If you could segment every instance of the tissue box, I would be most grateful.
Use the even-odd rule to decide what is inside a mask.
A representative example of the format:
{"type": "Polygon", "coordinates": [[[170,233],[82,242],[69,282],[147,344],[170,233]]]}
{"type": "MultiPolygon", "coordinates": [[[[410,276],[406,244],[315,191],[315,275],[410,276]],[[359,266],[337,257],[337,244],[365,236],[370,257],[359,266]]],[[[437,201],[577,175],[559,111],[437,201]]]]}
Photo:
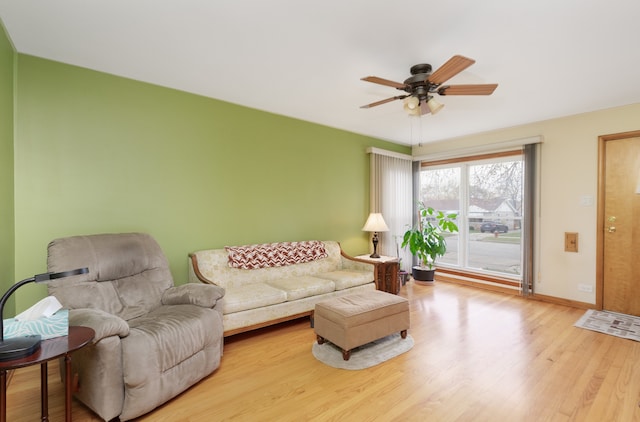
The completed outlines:
{"type": "Polygon", "coordinates": [[[39,334],[43,340],[68,335],[69,318],[67,309],[60,309],[50,317],[43,317],[30,321],[18,321],[13,318],[3,320],[3,334],[5,339],[10,338],[39,334]]]}

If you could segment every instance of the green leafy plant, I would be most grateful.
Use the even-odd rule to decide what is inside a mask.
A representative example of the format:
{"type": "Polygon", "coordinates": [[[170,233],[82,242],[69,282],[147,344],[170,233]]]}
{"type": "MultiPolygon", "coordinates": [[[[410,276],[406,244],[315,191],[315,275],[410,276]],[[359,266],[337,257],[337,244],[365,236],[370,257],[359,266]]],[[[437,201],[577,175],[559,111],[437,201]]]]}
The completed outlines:
{"type": "Polygon", "coordinates": [[[403,236],[403,240],[401,245],[403,248],[408,246],[411,253],[419,259],[421,266],[432,270],[437,258],[443,256],[447,251],[446,240],[442,233],[451,233],[458,232],[458,228],[454,220],[458,217],[456,213],[446,213],[436,210],[431,207],[426,207],[420,201],[419,205],[419,220],[416,226],[406,231],[403,236]]]}

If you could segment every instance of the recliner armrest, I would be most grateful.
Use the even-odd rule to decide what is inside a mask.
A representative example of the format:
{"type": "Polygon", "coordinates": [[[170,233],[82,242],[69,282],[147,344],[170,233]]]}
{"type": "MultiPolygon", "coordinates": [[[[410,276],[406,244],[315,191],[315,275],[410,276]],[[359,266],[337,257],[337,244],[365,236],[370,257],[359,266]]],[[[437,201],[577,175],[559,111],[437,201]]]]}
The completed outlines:
{"type": "Polygon", "coordinates": [[[187,283],[187,284],[172,287],[164,291],[162,298],[162,304],[165,305],[191,304],[208,308],[214,308],[219,300],[224,296],[225,290],[218,286],[206,284],[187,283]]]}
{"type": "Polygon", "coordinates": [[[126,337],[129,333],[129,326],[127,322],[121,318],[117,316],[98,309],[83,308],[69,310],[69,325],[82,326],[90,327],[96,332],[93,341],[94,344],[107,337],[113,336],[126,337]]]}

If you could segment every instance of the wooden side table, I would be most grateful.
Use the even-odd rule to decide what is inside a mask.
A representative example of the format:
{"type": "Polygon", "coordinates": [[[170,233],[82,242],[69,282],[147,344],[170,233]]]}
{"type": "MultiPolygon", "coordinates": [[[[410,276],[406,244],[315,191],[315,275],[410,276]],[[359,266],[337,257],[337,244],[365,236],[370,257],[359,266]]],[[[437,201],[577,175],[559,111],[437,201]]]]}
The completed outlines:
{"type": "Polygon", "coordinates": [[[41,421],[48,421],[48,373],[47,362],[54,359],[64,356],[65,368],[65,421],[70,422],[72,418],[71,413],[72,398],[71,353],[88,345],[94,337],[95,333],[91,328],[79,326],[70,326],[68,335],[45,340],[42,341],[39,349],[31,355],[17,359],[0,362],[0,422],[6,422],[6,409],[7,371],[38,364],[41,364],[41,421]]]}
{"type": "Polygon", "coordinates": [[[373,263],[375,267],[375,278],[376,288],[389,293],[398,294],[400,290],[399,273],[399,261],[397,257],[382,256],[379,258],[372,258],[368,255],[360,255],[355,257],[356,259],[370,263],[373,263]]]}

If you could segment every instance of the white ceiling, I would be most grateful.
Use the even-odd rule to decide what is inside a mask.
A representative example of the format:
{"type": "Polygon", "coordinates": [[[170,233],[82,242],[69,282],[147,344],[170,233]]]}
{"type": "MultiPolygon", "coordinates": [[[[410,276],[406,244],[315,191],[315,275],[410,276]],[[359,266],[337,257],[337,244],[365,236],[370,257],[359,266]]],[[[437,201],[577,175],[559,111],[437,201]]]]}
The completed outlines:
{"type": "Polygon", "coordinates": [[[0,17],[17,51],[24,53],[160,85],[403,144],[412,145],[541,120],[640,102],[640,46],[640,1],[636,0],[448,0],[327,0],[316,2],[289,0],[0,0],[0,17]],[[446,106],[440,113],[412,119],[403,112],[401,100],[364,110],[359,106],[403,93],[392,88],[361,81],[361,77],[372,75],[401,82],[408,77],[412,64],[430,63],[436,69],[456,53],[475,59],[476,63],[447,83],[500,83],[493,96],[450,96],[436,98],[446,106]]]}

